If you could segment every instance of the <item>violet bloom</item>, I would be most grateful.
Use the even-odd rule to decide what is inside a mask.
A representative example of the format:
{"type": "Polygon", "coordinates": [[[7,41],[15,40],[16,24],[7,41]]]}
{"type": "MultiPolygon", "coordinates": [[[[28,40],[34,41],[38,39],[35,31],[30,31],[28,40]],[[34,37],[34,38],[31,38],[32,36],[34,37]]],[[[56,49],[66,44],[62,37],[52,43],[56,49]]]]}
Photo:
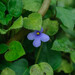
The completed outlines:
{"type": "Polygon", "coordinates": [[[43,32],[43,28],[41,28],[41,31],[39,31],[35,30],[35,31],[28,34],[27,37],[29,40],[34,40],[33,43],[34,48],[35,47],[39,47],[41,45],[41,41],[45,42],[49,41],[50,37],[47,35],[43,33],[41,32],[43,32]]]}

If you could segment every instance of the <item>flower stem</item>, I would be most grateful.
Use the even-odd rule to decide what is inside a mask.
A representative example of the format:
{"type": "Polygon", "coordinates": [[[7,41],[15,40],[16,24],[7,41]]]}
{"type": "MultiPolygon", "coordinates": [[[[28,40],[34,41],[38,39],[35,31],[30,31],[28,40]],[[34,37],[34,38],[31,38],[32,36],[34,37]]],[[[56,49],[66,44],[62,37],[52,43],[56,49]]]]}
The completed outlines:
{"type": "Polygon", "coordinates": [[[42,43],[38,52],[36,57],[35,64],[37,63],[40,55],[42,49],[41,49],[43,44],[44,43],[42,43]]]}

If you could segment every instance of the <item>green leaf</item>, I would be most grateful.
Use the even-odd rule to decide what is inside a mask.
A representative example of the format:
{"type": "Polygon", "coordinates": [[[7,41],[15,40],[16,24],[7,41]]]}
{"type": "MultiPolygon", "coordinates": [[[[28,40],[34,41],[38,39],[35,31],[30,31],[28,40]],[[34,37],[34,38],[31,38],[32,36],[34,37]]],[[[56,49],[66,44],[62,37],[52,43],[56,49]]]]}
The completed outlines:
{"type": "MultiPolygon", "coordinates": [[[[15,21],[14,21],[13,25],[8,29],[7,30],[1,29],[0,30],[1,35],[2,34],[6,34],[9,30],[22,28],[23,26],[23,17],[21,16],[15,21]]],[[[7,20],[8,20],[8,19],[7,18],[7,20]]]]}
{"type": "Polygon", "coordinates": [[[0,29],[0,34],[6,34],[8,30],[0,29]]]}
{"type": "Polygon", "coordinates": [[[10,22],[9,21],[13,20],[12,19],[12,15],[10,14],[9,14],[7,15],[5,16],[7,17],[3,16],[0,20],[1,24],[6,25],[10,22]]]}
{"type": "Polygon", "coordinates": [[[58,70],[58,72],[64,71],[66,73],[71,73],[73,71],[73,67],[72,64],[65,60],[63,60],[61,65],[58,70]]]}
{"type": "Polygon", "coordinates": [[[16,21],[15,20],[13,24],[8,30],[21,28],[23,27],[23,17],[21,15],[16,21]]]}
{"type": "Polygon", "coordinates": [[[0,23],[4,25],[6,25],[10,22],[8,21],[11,21],[12,17],[12,16],[13,15],[9,14],[5,16],[6,6],[2,3],[0,1],[0,23]]]}
{"type": "Polygon", "coordinates": [[[6,14],[5,21],[6,19],[6,24],[8,24],[10,20],[11,21],[12,20],[12,16],[13,15],[9,14],[7,16],[6,14]]]}
{"type": "Polygon", "coordinates": [[[51,5],[56,5],[57,0],[56,2],[56,0],[52,0],[51,3],[51,5]]]}
{"type": "Polygon", "coordinates": [[[6,60],[9,61],[13,61],[19,58],[24,55],[25,55],[25,52],[20,42],[16,41],[12,41],[9,45],[9,51],[6,52],[5,55],[4,55],[6,60]]]}
{"type": "Polygon", "coordinates": [[[70,53],[71,60],[75,63],[75,51],[74,51],[70,53]]]}
{"type": "Polygon", "coordinates": [[[73,4],[73,0],[58,0],[57,2],[57,6],[64,7],[68,7],[72,5],[73,4]]]}
{"type": "Polygon", "coordinates": [[[5,14],[4,13],[0,11],[0,23],[1,21],[1,20],[4,16],[5,14]]]}
{"type": "Polygon", "coordinates": [[[33,13],[29,15],[27,19],[27,17],[25,17],[23,23],[24,21],[24,28],[30,29],[33,30],[41,30],[42,20],[42,16],[38,13],[33,13]]]}
{"type": "MultiPolygon", "coordinates": [[[[43,43],[39,57],[38,61],[36,62],[46,62],[50,65],[52,66],[53,70],[55,70],[60,66],[62,61],[61,54],[60,52],[52,51],[50,48],[51,45],[50,42],[49,43],[45,44],[47,43],[43,43]]],[[[36,52],[35,54],[37,55],[36,52]]]]}
{"type": "Polygon", "coordinates": [[[6,8],[6,7],[1,1],[0,4],[0,10],[1,12],[5,12],[6,8]]]}
{"type": "Polygon", "coordinates": [[[53,21],[48,18],[49,19],[45,19],[43,22],[43,26],[44,30],[46,33],[47,34],[51,36],[55,35],[58,31],[59,27],[58,28],[58,23],[55,19],[55,21],[53,21]]]}
{"type": "Polygon", "coordinates": [[[8,50],[8,46],[5,44],[0,44],[0,54],[6,53],[5,52],[8,50]]]}
{"type": "Polygon", "coordinates": [[[72,47],[73,44],[72,43],[67,37],[61,37],[63,38],[56,39],[53,43],[52,50],[60,51],[67,52],[71,52],[73,50],[72,47]]]}
{"type": "Polygon", "coordinates": [[[22,4],[22,0],[9,0],[8,5],[8,9],[9,13],[13,15],[15,17],[19,17],[21,15],[22,11],[22,6],[23,8],[22,4]]]}
{"type": "Polygon", "coordinates": [[[75,30],[71,30],[67,28],[63,25],[60,25],[62,29],[72,37],[75,37],[75,30]]]}
{"type": "Polygon", "coordinates": [[[56,14],[57,18],[59,18],[61,20],[64,25],[65,26],[71,30],[73,30],[74,26],[75,14],[72,13],[72,11],[61,7],[56,7],[57,15],[56,14]]]}
{"type": "Polygon", "coordinates": [[[9,68],[5,68],[1,73],[1,75],[16,75],[14,71],[13,70],[9,68]]]}
{"type": "Polygon", "coordinates": [[[26,59],[21,59],[19,60],[14,62],[8,67],[11,68],[14,72],[15,70],[16,75],[23,75],[23,74],[28,68],[28,63],[26,59]]]}
{"type": "Polygon", "coordinates": [[[39,75],[53,75],[53,70],[49,64],[44,62],[38,64],[36,64],[31,67],[30,71],[30,75],[36,75],[34,74],[39,75]]]}
{"type": "MultiPolygon", "coordinates": [[[[4,24],[3,23],[2,20],[3,20],[5,13],[4,13],[0,11],[0,23],[4,24]]],[[[4,21],[4,23],[5,23],[5,22],[4,21]]]]}
{"type": "Polygon", "coordinates": [[[29,10],[30,11],[37,12],[40,8],[42,4],[42,0],[22,0],[23,2],[23,9],[29,10]]]}

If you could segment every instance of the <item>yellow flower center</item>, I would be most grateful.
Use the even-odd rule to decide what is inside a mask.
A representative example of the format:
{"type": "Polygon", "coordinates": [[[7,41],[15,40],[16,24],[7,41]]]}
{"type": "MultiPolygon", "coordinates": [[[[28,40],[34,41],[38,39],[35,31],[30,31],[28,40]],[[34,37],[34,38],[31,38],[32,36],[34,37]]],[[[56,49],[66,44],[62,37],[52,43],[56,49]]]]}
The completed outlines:
{"type": "Polygon", "coordinates": [[[37,32],[37,36],[38,35],[41,33],[37,32]]]}

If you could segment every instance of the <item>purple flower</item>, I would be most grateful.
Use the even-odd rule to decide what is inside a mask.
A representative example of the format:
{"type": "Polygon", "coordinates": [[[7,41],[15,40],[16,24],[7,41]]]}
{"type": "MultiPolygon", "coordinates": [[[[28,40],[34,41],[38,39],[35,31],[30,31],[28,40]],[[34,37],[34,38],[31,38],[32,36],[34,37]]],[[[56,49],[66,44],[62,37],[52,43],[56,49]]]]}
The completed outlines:
{"type": "Polygon", "coordinates": [[[41,41],[45,42],[49,41],[50,37],[47,35],[43,33],[41,32],[43,32],[43,28],[41,28],[41,31],[39,31],[35,30],[35,31],[28,34],[27,37],[29,40],[34,40],[33,43],[34,48],[35,47],[39,47],[41,45],[41,41]]]}

